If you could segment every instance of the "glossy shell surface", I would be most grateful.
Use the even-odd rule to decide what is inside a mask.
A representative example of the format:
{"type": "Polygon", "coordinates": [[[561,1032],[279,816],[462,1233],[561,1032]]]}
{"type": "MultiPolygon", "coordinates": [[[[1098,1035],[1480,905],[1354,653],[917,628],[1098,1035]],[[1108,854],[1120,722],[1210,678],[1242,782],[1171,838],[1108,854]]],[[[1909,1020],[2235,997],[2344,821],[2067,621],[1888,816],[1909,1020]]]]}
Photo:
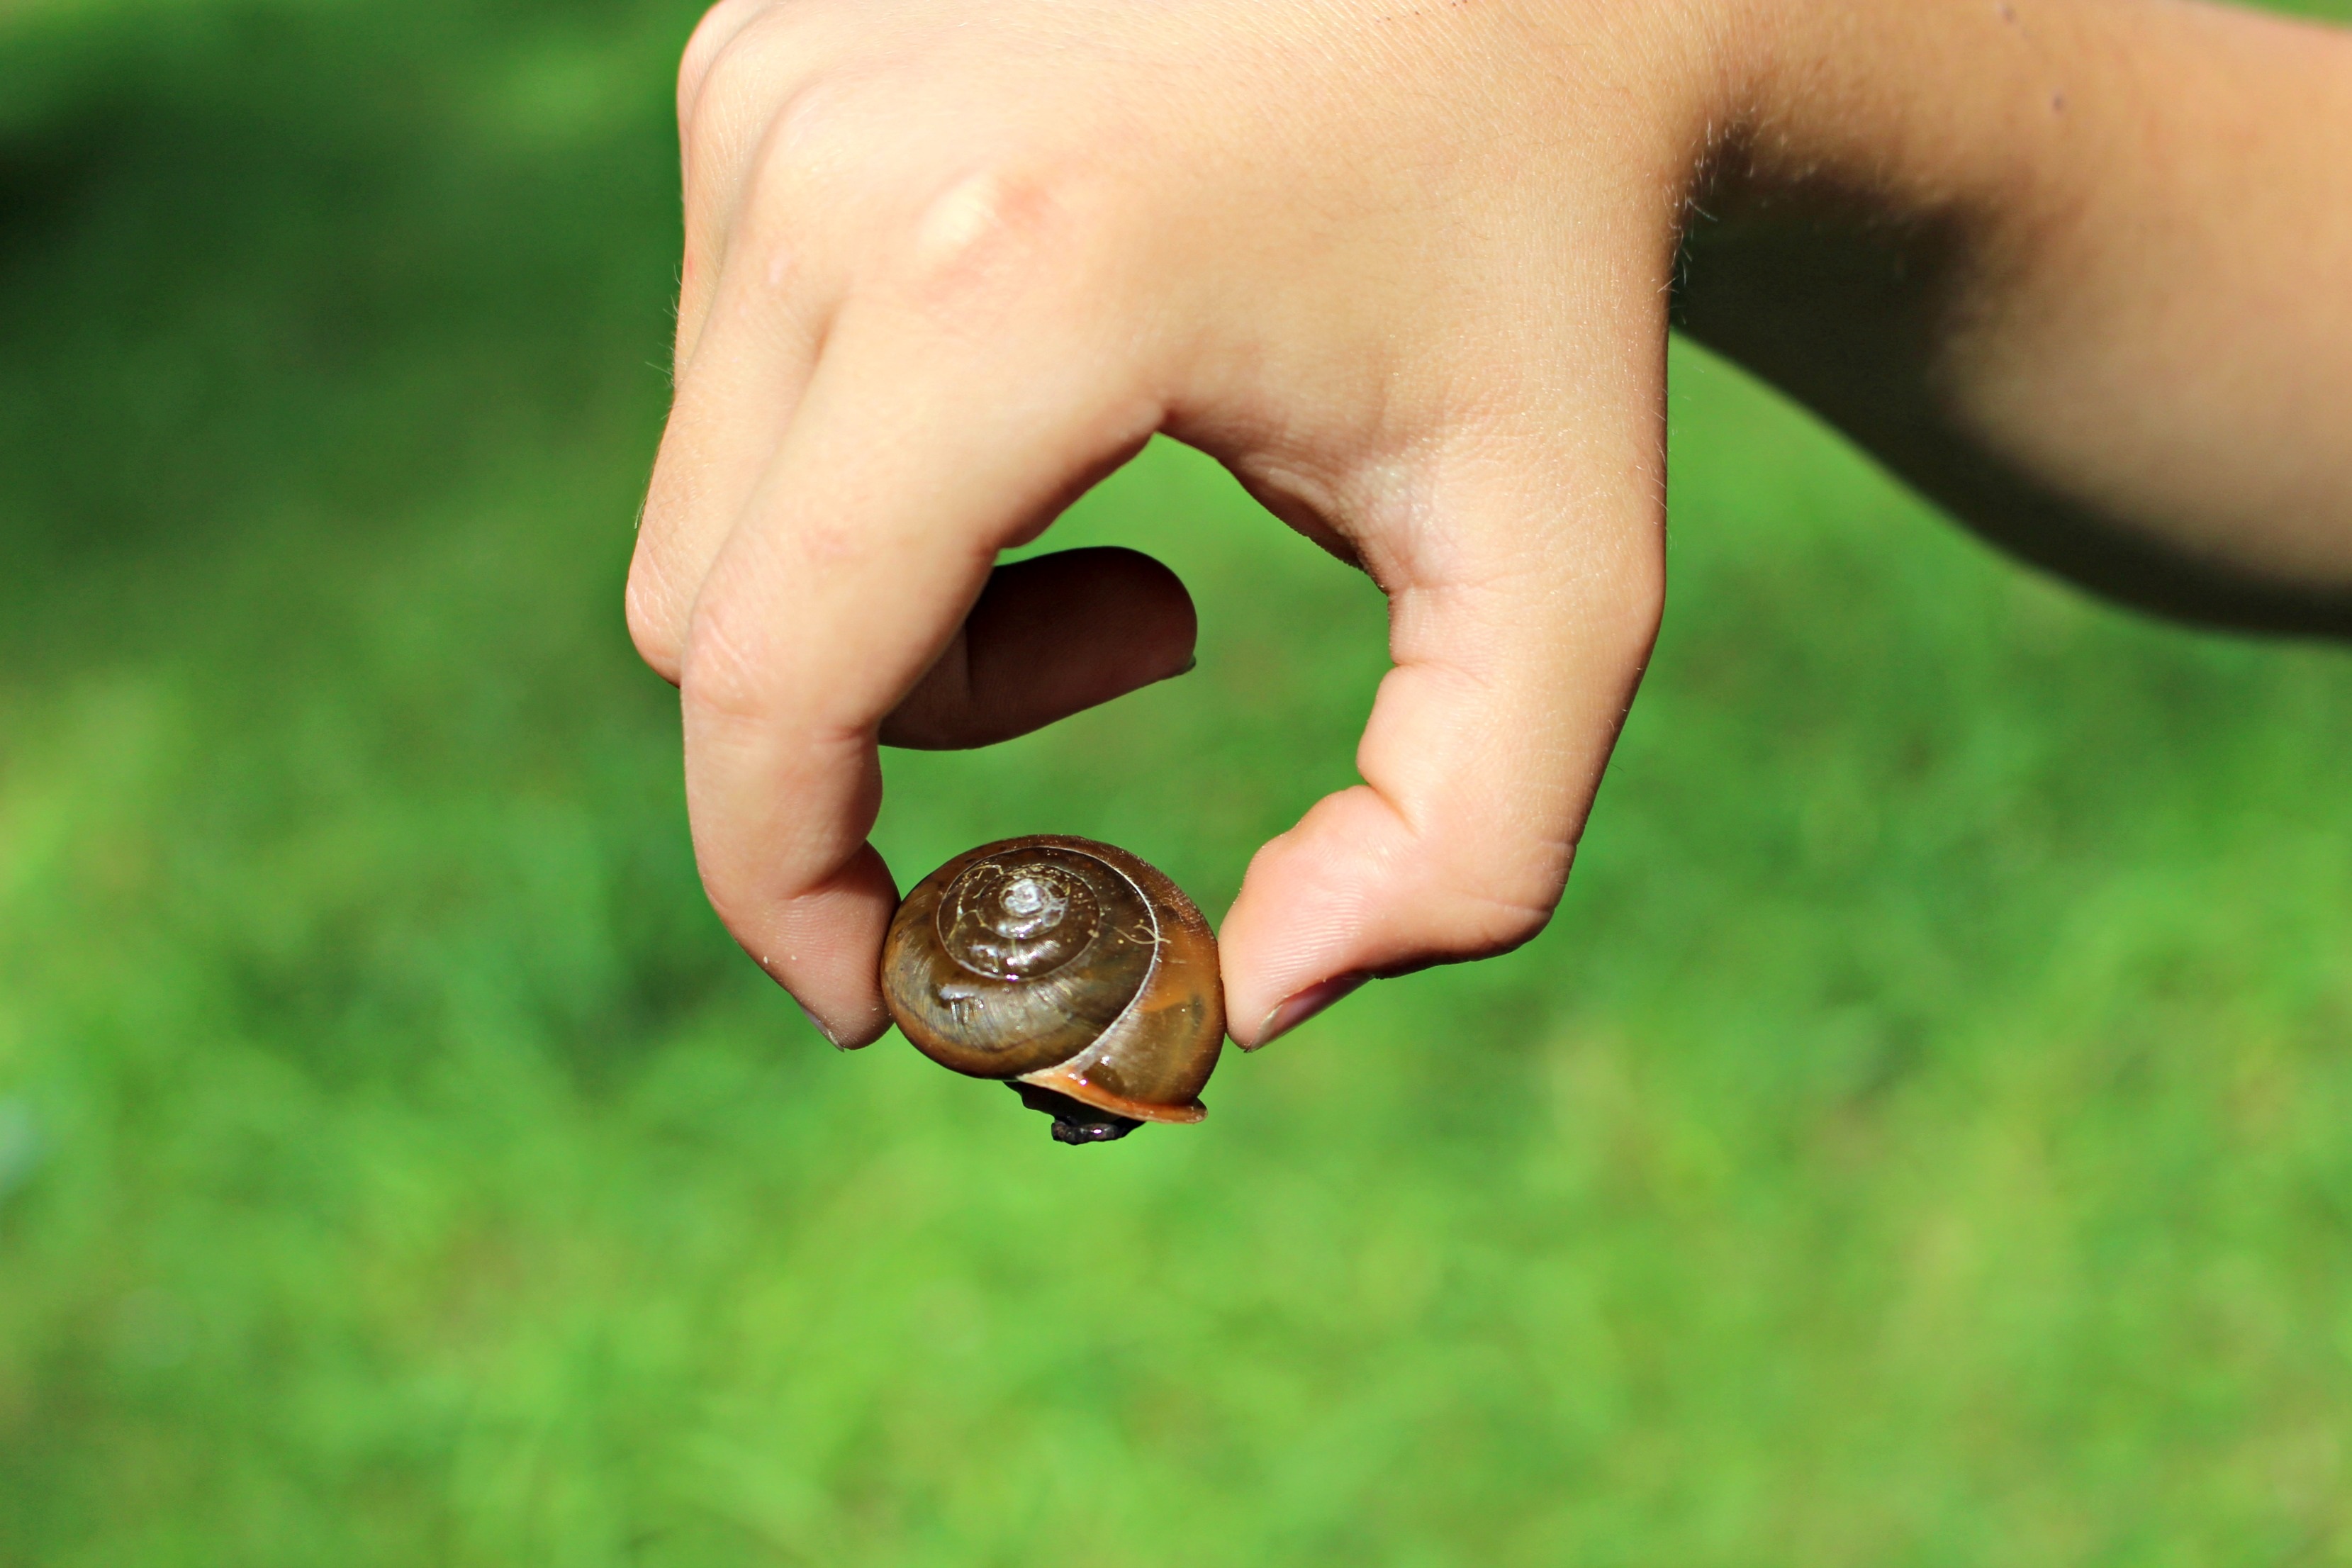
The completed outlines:
{"type": "Polygon", "coordinates": [[[917,884],[898,909],[886,941],[880,973],[887,1003],[902,1033],[933,1061],[971,1076],[1032,1083],[1109,1112],[1140,1121],[1193,1122],[1206,1113],[1197,1099],[1222,1049],[1224,1024],[1214,938],[1196,907],[1156,868],[1115,847],[1067,836],[1033,836],[982,847],[955,858],[917,884]]]}

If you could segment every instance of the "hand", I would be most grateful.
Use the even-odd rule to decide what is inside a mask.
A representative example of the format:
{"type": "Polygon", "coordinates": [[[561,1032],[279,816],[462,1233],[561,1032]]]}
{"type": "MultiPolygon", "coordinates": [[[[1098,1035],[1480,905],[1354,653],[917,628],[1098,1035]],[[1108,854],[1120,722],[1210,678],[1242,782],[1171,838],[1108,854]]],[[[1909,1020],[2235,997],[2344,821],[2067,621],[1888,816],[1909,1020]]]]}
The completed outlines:
{"type": "Polygon", "coordinates": [[[1159,431],[1219,458],[1276,515],[1371,575],[1391,599],[1393,659],[1358,752],[1362,784],[1329,797],[1256,856],[1222,934],[1234,1037],[1255,1046],[1356,977],[1507,950],[1542,928],[1559,897],[1594,789],[1653,642],[1663,595],[1663,389],[1667,292],[1684,197],[1703,147],[1701,26],[1678,5],[1597,5],[1541,24],[1513,5],[1409,0],[1231,0],[1169,6],[1053,0],[726,0],[699,26],[680,75],[687,222],[676,387],[629,584],[630,628],[646,659],[682,689],[689,808],[702,879],[729,930],[842,1046],[866,1044],[885,1028],[875,961],[897,895],[868,835],[879,807],[878,741],[969,745],[1018,732],[1182,668],[1192,652],[1192,608],[1172,575],[1129,552],[1089,552],[991,570],[1159,431]],[[1057,574],[1084,591],[1038,594],[1040,574],[1057,574]]]}
{"type": "Polygon", "coordinates": [[[2090,583],[2175,612],[2297,630],[2352,626],[2352,468],[2336,416],[2352,384],[2352,312],[2308,282],[2352,261],[2352,164],[2333,154],[2352,125],[2352,38],[2220,7],[1965,0],[726,0],[696,33],[680,78],[687,224],[675,405],[652,483],[628,598],[637,645],[683,691],[689,805],[705,886],[736,937],[845,1046],[883,1030],[874,963],[895,889],[866,837],[878,808],[877,742],[973,745],[1030,728],[1180,668],[1192,638],[1192,606],[1170,574],[1129,551],[1085,552],[991,570],[1159,430],[1220,458],[1277,516],[1370,574],[1391,597],[1394,659],[1358,753],[1363,785],[1326,799],[1256,858],[1222,933],[1234,1037],[1255,1046],[1358,977],[1507,949],[1540,929],[1560,892],[1592,792],[1651,643],[1660,605],[1664,310],[1686,201],[1717,214],[1676,287],[1692,328],[1828,415],[1988,533],[2090,583]]]}

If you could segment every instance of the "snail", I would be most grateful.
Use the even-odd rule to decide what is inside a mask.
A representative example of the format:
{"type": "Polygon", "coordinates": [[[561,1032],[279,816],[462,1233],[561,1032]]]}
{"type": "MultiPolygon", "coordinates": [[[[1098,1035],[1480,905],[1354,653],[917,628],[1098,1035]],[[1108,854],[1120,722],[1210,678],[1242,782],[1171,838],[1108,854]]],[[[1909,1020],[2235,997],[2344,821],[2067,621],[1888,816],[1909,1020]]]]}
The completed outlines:
{"type": "Polygon", "coordinates": [[[895,914],[883,948],[880,981],[889,1013],[908,1039],[930,1060],[966,1075],[1007,1081],[1028,1107],[1054,1116],[1053,1137],[1071,1144],[1117,1140],[1143,1122],[1192,1123],[1206,1115],[1198,1095],[1213,1069],[1225,1035],[1215,939],[1196,906],[1161,872],[1125,850],[1076,837],[1031,836],[989,844],[957,857],[916,884],[895,914]]]}

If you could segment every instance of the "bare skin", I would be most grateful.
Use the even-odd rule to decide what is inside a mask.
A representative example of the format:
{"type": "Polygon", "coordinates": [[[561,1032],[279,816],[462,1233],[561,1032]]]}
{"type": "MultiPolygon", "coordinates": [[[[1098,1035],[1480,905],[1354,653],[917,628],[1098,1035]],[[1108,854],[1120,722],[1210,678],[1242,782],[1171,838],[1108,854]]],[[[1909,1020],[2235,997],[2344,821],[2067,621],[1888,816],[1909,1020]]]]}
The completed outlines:
{"type": "Polygon", "coordinates": [[[687,218],[677,385],[628,586],[630,627],[647,661],[682,689],[689,806],[705,888],[733,934],[842,1046],[882,1033],[875,961],[897,890],[866,837],[880,806],[877,744],[985,744],[1180,670],[1192,657],[1192,609],[1173,576],[1125,551],[993,567],[1156,432],[1209,451],[1281,518],[1370,574],[1391,598],[1392,658],[1357,757],[1362,784],[1328,798],[1257,855],[1221,933],[1234,1038],[1259,1046],[1364,976],[1502,952],[1538,931],[1553,910],[1663,606],[1664,345],[1671,319],[1810,404],[1990,538],[2096,588],[2158,610],[2246,627],[2341,634],[2352,618],[2352,40],[2334,31],[2175,0],[725,0],[695,34],[680,78],[687,218]]]}

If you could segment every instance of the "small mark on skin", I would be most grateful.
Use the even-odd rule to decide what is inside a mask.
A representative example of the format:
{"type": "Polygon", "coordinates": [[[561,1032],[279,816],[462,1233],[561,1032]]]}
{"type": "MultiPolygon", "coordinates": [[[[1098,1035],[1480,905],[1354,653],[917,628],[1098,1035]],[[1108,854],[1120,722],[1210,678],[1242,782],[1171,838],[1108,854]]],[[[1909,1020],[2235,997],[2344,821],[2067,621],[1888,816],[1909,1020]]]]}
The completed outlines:
{"type": "Polygon", "coordinates": [[[996,273],[1017,257],[1034,257],[1054,226],[1055,203],[1048,189],[1039,184],[991,170],[964,177],[932,202],[922,216],[913,244],[914,276],[931,288],[960,288],[996,273]]]}
{"type": "Polygon", "coordinates": [[[2053,114],[2064,114],[2066,108],[2066,100],[2063,93],[2053,93],[2051,100],[2051,110],[2053,114]]]}
{"type": "Polygon", "coordinates": [[[2005,23],[2014,26],[2018,21],[2018,16],[2013,5],[2003,3],[1998,8],[2001,18],[2005,23]]]}

